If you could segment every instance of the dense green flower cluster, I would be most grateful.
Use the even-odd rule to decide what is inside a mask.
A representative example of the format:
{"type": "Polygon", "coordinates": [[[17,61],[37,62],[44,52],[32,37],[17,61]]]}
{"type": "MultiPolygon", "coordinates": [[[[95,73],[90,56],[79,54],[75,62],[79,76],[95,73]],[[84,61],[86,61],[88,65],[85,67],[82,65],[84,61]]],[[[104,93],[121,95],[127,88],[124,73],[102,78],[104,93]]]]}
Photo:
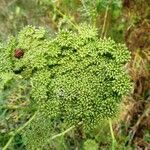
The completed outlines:
{"type": "Polygon", "coordinates": [[[51,135],[49,126],[51,121],[59,120],[69,125],[74,125],[80,122],[82,122],[85,127],[92,127],[102,119],[112,117],[117,114],[118,106],[123,97],[127,94],[131,87],[130,79],[124,68],[125,63],[130,59],[130,54],[125,45],[115,43],[112,39],[99,39],[97,29],[93,27],[85,25],[80,25],[77,31],[69,31],[63,30],[58,33],[55,38],[54,38],[47,33],[45,29],[41,28],[37,28],[30,26],[25,27],[19,34],[17,38],[11,37],[7,43],[3,45],[0,45],[0,85],[4,86],[0,88],[1,92],[7,81],[16,76],[21,76],[23,80],[27,80],[31,86],[30,96],[31,106],[34,107],[34,110],[38,111],[37,116],[31,123],[30,125],[25,128],[24,135],[26,141],[32,143],[29,147],[31,150],[35,145],[39,148],[42,143],[44,143],[43,138],[47,139],[51,135]],[[15,48],[20,48],[24,53],[23,58],[14,58],[15,48]],[[39,135],[40,136],[39,140],[34,139],[39,135]],[[42,121],[44,125],[41,125],[42,121]]]}

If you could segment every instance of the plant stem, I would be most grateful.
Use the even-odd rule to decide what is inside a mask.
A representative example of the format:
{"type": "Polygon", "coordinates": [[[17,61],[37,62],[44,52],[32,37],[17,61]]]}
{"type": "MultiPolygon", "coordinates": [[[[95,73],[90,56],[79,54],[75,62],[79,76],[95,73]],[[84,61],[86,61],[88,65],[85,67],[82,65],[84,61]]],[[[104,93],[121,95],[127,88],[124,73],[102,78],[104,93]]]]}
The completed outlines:
{"type": "Polygon", "coordinates": [[[63,14],[63,12],[62,12],[58,9],[57,8],[54,4],[52,4],[53,8],[62,16],[67,19],[70,24],[75,28],[78,30],[79,30],[79,29],[78,25],[74,24],[71,20],[67,15],[63,14]]]}
{"type": "MultiPolygon", "coordinates": [[[[72,126],[64,131],[58,134],[53,136],[48,140],[47,141],[48,144],[51,140],[53,140],[58,137],[63,136],[70,131],[76,127],[74,124],[73,126],[72,126]]],[[[83,123],[81,122],[80,122],[76,125],[81,125],[83,123]]],[[[44,146],[44,145],[43,144],[43,146],[44,146]]]]}
{"type": "Polygon", "coordinates": [[[11,105],[4,105],[0,106],[1,109],[13,109],[11,110],[21,109],[25,108],[25,106],[21,106],[11,105]]]}
{"type": "Polygon", "coordinates": [[[105,32],[106,24],[108,14],[109,6],[107,6],[106,9],[105,13],[104,20],[102,28],[101,37],[102,38],[105,32]]]}
{"type": "Polygon", "coordinates": [[[71,126],[71,127],[61,133],[58,134],[53,136],[53,137],[50,138],[50,140],[52,140],[58,137],[63,136],[68,132],[75,128],[75,126],[71,126]]]}
{"type": "Polygon", "coordinates": [[[148,104],[147,107],[143,113],[139,118],[136,123],[132,128],[131,133],[130,131],[131,136],[130,134],[130,140],[129,138],[128,144],[132,144],[131,143],[138,129],[140,124],[144,119],[145,117],[150,115],[150,104],[148,104]]]}
{"type": "Polygon", "coordinates": [[[37,112],[23,125],[24,126],[19,127],[8,141],[4,147],[3,146],[2,150],[7,150],[9,146],[13,140],[16,135],[17,134],[27,126],[35,117],[37,113],[37,112]]]}
{"type": "Polygon", "coordinates": [[[112,150],[115,150],[116,139],[115,138],[113,130],[112,125],[111,119],[109,119],[109,124],[110,130],[112,141],[112,150]]]}

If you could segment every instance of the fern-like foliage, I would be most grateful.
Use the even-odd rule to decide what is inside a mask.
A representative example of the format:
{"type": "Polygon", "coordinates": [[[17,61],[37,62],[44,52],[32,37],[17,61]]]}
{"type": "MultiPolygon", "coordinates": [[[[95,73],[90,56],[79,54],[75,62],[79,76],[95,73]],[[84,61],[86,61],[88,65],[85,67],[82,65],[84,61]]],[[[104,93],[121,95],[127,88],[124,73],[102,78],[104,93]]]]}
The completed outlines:
{"type": "Polygon", "coordinates": [[[37,28],[30,26],[25,27],[18,35],[18,37],[11,37],[7,43],[3,45],[0,45],[0,93],[5,93],[7,82],[13,78],[17,78],[17,76],[21,76],[21,80],[25,80],[29,82],[31,87],[29,92],[30,96],[30,107],[33,108],[36,113],[35,117],[28,126],[25,127],[22,134],[28,149],[42,149],[43,146],[52,135],[52,128],[54,123],[64,123],[68,126],[75,125],[81,122],[85,128],[92,128],[102,119],[116,116],[119,104],[122,99],[129,91],[131,87],[130,79],[124,68],[125,63],[130,60],[130,54],[125,45],[115,43],[112,39],[99,39],[97,29],[83,24],[79,27],[77,31],[73,31],[63,30],[58,33],[55,38],[51,37],[44,28],[37,28]],[[16,48],[20,48],[24,53],[23,57],[17,59],[14,54],[16,48]]]}

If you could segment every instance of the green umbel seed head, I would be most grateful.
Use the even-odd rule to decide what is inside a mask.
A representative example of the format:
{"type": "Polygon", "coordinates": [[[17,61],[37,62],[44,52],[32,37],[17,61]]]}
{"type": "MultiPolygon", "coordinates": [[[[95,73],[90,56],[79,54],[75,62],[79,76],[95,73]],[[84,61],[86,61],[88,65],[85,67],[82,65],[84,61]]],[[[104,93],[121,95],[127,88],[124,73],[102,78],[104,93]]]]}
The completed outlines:
{"type": "MultiPolygon", "coordinates": [[[[7,85],[7,81],[12,79],[12,76],[22,76],[21,80],[25,80],[29,82],[31,87],[30,94],[30,107],[33,107],[35,111],[38,111],[36,118],[32,121],[30,125],[25,128],[24,135],[27,141],[32,141],[32,145],[40,145],[43,140],[50,137],[50,127],[52,121],[58,120],[71,126],[76,124],[82,122],[84,127],[92,127],[104,118],[114,117],[117,113],[119,104],[122,99],[129,91],[131,87],[130,79],[124,67],[124,65],[130,60],[130,54],[124,44],[118,44],[111,39],[99,39],[97,29],[91,26],[81,25],[78,31],[69,31],[63,30],[58,33],[54,39],[42,28],[37,28],[30,26],[25,27],[18,35],[18,37],[11,38],[7,44],[0,46],[0,82],[4,82],[1,86],[7,85]],[[24,50],[24,56],[20,59],[14,57],[14,49],[19,48],[24,50]],[[41,140],[35,140],[39,134],[41,140]],[[46,125],[40,125],[43,121],[46,125]],[[7,74],[7,79],[5,74],[7,74]]],[[[6,88],[1,87],[2,91],[6,88]]]]}

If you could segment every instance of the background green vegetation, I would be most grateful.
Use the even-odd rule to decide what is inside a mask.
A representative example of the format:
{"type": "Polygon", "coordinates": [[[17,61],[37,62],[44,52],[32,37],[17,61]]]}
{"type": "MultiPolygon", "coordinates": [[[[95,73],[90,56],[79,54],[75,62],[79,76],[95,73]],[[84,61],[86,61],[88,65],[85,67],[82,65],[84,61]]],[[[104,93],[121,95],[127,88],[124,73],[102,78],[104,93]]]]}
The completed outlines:
{"type": "MultiPolygon", "coordinates": [[[[0,40],[2,41],[7,40],[8,36],[12,34],[15,35],[26,25],[44,26],[49,32],[53,33],[63,28],[73,28],[73,25],[84,22],[94,25],[99,29],[99,35],[102,37],[111,37],[118,42],[125,43],[131,52],[132,54],[132,60],[127,66],[134,83],[134,87],[133,94],[127,97],[122,105],[122,110],[119,117],[113,121],[113,130],[116,141],[114,145],[115,149],[121,150],[126,149],[150,149],[150,71],[150,15],[150,2],[147,0],[122,0],[111,0],[113,1],[99,0],[92,1],[90,0],[58,0],[54,1],[50,0],[0,0],[0,40]]],[[[50,149],[65,150],[83,149],[88,150],[107,149],[112,149],[112,138],[108,123],[106,120],[101,126],[97,126],[94,131],[83,133],[81,126],[72,130],[65,135],[53,140],[50,149]]],[[[13,132],[20,124],[24,124],[25,120],[30,116],[25,116],[24,108],[28,103],[28,101],[22,101],[22,99],[27,99],[28,95],[26,95],[28,89],[24,89],[18,79],[16,83],[10,88],[14,88],[14,92],[8,100],[4,108],[1,107],[3,105],[0,97],[0,149],[5,145],[10,138],[13,132]],[[16,94],[15,88],[21,89],[16,94]],[[20,122],[20,118],[26,118],[22,122],[20,122]],[[23,97],[20,96],[23,91],[24,93],[23,97]],[[21,113],[21,116],[17,115],[21,113]]],[[[25,149],[23,142],[18,133],[14,139],[14,141],[10,144],[9,149],[25,149]]]]}

